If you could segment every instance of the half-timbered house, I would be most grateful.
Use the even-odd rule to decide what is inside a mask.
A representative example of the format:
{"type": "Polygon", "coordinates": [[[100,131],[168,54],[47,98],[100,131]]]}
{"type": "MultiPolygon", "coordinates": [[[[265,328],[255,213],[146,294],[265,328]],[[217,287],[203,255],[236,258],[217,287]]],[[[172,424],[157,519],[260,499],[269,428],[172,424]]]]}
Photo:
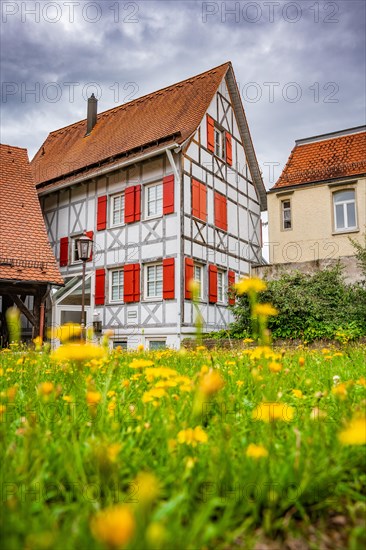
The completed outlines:
{"type": "Polygon", "coordinates": [[[86,297],[87,323],[114,331],[114,344],[129,348],[141,343],[150,348],[166,346],[179,347],[181,340],[194,334],[195,312],[189,281],[194,278],[200,282],[199,304],[207,331],[225,328],[231,319],[229,307],[233,299],[228,290],[239,277],[250,273],[251,265],[261,263],[260,211],[266,208],[266,195],[239,92],[231,64],[227,63],[211,70],[97,115],[97,99],[89,98],[87,119],[50,133],[31,163],[50,239],[67,285],[53,296],[54,312],[53,322],[57,324],[80,319],[81,264],[77,256],[76,239],[85,229],[94,241],[93,255],[87,265],[86,297]]]}

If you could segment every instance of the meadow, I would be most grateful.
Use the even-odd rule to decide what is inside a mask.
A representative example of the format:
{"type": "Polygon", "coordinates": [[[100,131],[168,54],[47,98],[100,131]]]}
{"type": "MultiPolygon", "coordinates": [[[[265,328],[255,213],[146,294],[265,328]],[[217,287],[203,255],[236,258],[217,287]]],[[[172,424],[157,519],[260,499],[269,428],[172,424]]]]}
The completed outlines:
{"type": "Polygon", "coordinates": [[[254,345],[249,339],[244,350],[210,351],[199,345],[196,350],[126,351],[69,342],[51,354],[39,341],[34,350],[9,349],[0,352],[1,526],[1,548],[5,550],[141,549],[224,549],[288,550],[349,548],[357,550],[365,545],[365,455],[366,421],[365,345],[309,351],[302,347],[294,350],[274,349],[269,345],[254,345]]]}

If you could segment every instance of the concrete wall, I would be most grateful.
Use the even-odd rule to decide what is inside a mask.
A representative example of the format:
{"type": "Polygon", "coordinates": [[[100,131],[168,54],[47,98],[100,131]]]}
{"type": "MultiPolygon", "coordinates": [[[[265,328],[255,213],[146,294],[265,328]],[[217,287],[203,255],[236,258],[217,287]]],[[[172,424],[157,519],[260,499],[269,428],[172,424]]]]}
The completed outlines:
{"type": "Polygon", "coordinates": [[[349,240],[350,237],[362,243],[362,235],[365,231],[366,219],[366,178],[361,178],[346,182],[332,182],[300,186],[296,189],[284,189],[268,193],[269,244],[270,264],[295,262],[296,263],[327,259],[333,259],[354,254],[354,249],[349,240]],[[357,216],[358,229],[354,231],[335,231],[334,222],[333,193],[345,189],[352,189],[356,190],[357,216]],[[284,230],[282,226],[282,219],[281,204],[283,200],[291,200],[292,228],[284,230]]]}
{"type": "Polygon", "coordinates": [[[252,275],[269,280],[273,280],[279,278],[284,273],[299,271],[305,273],[314,273],[319,270],[323,270],[335,266],[338,260],[344,268],[343,274],[347,283],[353,283],[364,279],[360,269],[357,265],[357,259],[353,256],[345,256],[338,259],[323,259],[323,260],[289,263],[270,264],[266,266],[252,267],[252,275]]]}

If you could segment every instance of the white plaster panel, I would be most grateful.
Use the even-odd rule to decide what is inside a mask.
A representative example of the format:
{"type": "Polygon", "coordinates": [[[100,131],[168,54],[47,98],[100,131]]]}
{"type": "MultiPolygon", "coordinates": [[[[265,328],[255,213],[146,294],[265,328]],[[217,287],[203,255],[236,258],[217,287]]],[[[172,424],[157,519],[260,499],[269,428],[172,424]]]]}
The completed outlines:
{"type": "Polygon", "coordinates": [[[207,219],[208,223],[214,223],[214,193],[212,189],[207,189],[207,219]]]}
{"type": "Polygon", "coordinates": [[[135,243],[138,244],[139,242],[139,224],[129,224],[126,228],[127,232],[126,237],[127,239],[129,244],[135,243]]]}
{"type": "Polygon", "coordinates": [[[177,214],[173,215],[170,215],[166,217],[165,218],[165,236],[168,237],[174,236],[177,237],[179,232],[179,223],[177,214]]]}
{"type": "MultiPolygon", "coordinates": [[[[176,300],[168,300],[164,302],[165,310],[165,314],[166,322],[170,324],[175,323],[173,324],[177,324],[178,320],[178,315],[177,304],[176,300]]],[[[176,291],[176,297],[177,295],[177,289],[176,291]]]]}
{"type": "Polygon", "coordinates": [[[69,232],[68,225],[68,218],[69,210],[67,206],[60,208],[58,214],[58,236],[59,238],[63,237],[68,236],[69,232]]]}
{"type": "Polygon", "coordinates": [[[162,158],[159,158],[159,159],[148,161],[143,164],[143,168],[142,172],[143,176],[143,181],[154,179],[158,179],[163,177],[163,162],[162,158]]]}
{"type": "Polygon", "coordinates": [[[192,252],[193,250],[193,255],[196,259],[197,258],[204,260],[206,259],[205,248],[205,247],[199,244],[195,243],[193,243],[192,252]]]}
{"type": "Polygon", "coordinates": [[[191,142],[187,151],[187,155],[197,162],[199,161],[199,148],[197,144],[193,142],[191,142]]]}
{"type": "Polygon", "coordinates": [[[190,169],[191,161],[185,157],[184,158],[184,171],[188,172],[189,173],[190,173],[190,169]]]}
{"type": "Polygon", "coordinates": [[[190,257],[191,255],[191,244],[188,240],[184,240],[184,254],[185,256],[190,257]]]}
{"type": "Polygon", "coordinates": [[[226,195],[226,184],[217,178],[215,176],[215,190],[225,195],[226,195]]]}
{"type": "Polygon", "coordinates": [[[57,197],[56,193],[52,193],[54,194],[48,195],[42,200],[44,201],[43,212],[55,209],[57,208],[57,197]]]}
{"type": "Polygon", "coordinates": [[[162,241],[161,243],[157,243],[148,245],[146,244],[142,245],[141,250],[142,261],[149,259],[157,258],[163,256],[163,246],[162,241]]]}
{"type": "Polygon", "coordinates": [[[228,198],[232,200],[236,205],[237,202],[237,191],[229,186],[227,186],[227,194],[228,198]]]}
{"type": "Polygon", "coordinates": [[[206,175],[204,169],[200,166],[194,163],[192,163],[192,177],[202,182],[202,181],[205,182],[206,180],[206,175]]]}
{"type": "Polygon", "coordinates": [[[202,149],[201,150],[201,163],[204,168],[212,172],[213,155],[206,151],[202,149]]]}
{"type": "Polygon", "coordinates": [[[179,245],[178,241],[176,240],[170,240],[165,242],[165,255],[167,256],[171,256],[177,253],[179,245]]]}
{"type": "Polygon", "coordinates": [[[184,235],[188,237],[191,237],[191,222],[189,218],[184,217],[184,235]]]}

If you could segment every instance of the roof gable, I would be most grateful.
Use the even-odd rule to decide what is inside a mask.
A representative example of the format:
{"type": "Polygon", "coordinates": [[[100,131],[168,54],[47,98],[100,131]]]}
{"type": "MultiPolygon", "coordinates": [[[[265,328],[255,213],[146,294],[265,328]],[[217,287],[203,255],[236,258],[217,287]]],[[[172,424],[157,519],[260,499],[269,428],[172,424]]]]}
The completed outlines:
{"type": "Polygon", "coordinates": [[[0,279],[11,280],[63,284],[63,280],[58,269],[48,238],[35,186],[30,167],[26,149],[0,144],[0,164],[1,168],[0,189],[0,279]]]}
{"type": "Polygon", "coordinates": [[[219,67],[101,113],[97,117],[97,122],[90,135],[86,136],[86,119],[50,133],[43,145],[37,153],[31,163],[36,183],[40,184],[101,163],[107,160],[162,141],[172,140],[181,145],[197,128],[216,90],[229,67],[229,62],[219,67]]]}
{"type": "Polygon", "coordinates": [[[65,183],[71,183],[82,174],[95,174],[101,166],[112,167],[118,160],[125,157],[132,158],[144,150],[159,150],[158,144],[173,144],[184,145],[198,128],[222,80],[226,77],[230,95],[232,99],[251,172],[261,200],[263,210],[266,206],[266,194],[251,139],[247,122],[231,64],[228,62],[208,71],[99,114],[97,118],[97,122],[90,134],[86,136],[87,120],[83,120],[61,129],[51,132],[31,163],[34,177],[38,188],[48,186],[54,188],[65,183]]]}

